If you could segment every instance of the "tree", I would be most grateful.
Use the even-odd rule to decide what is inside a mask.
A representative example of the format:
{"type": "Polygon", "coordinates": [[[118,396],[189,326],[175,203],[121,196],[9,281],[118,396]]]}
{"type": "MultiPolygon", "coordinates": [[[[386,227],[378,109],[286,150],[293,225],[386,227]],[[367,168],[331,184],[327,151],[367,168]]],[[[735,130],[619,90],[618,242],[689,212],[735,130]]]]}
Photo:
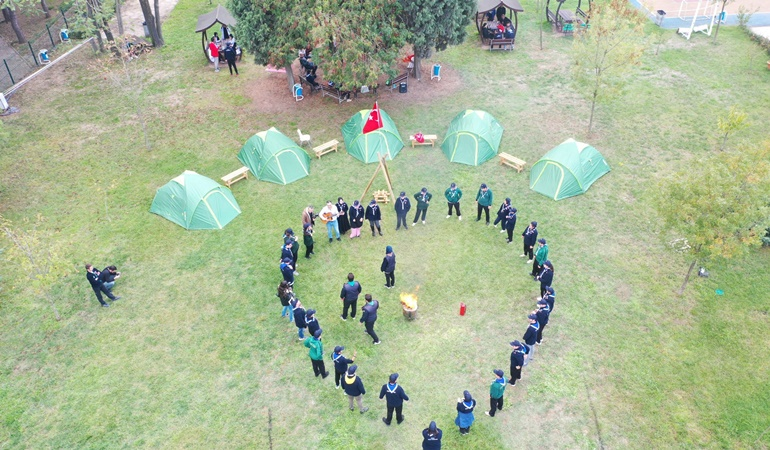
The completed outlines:
{"type": "Polygon", "coordinates": [[[27,42],[27,39],[18,21],[18,17],[16,13],[16,8],[22,6],[25,4],[16,1],[8,0],[0,0],[0,6],[4,11],[4,15],[10,23],[13,30],[16,35],[18,43],[22,44],[27,42]]]}
{"type": "Polygon", "coordinates": [[[719,118],[718,121],[718,127],[722,140],[720,149],[724,150],[729,136],[745,128],[749,125],[747,119],[747,115],[745,112],[738,110],[736,106],[732,106],[727,115],[719,118]]]}
{"type": "Polygon", "coordinates": [[[398,22],[400,6],[397,0],[361,0],[354,2],[343,0],[317,0],[312,35],[316,41],[325,43],[316,51],[326,79],[334,81],[337,85],[348,89],[375,85],[381,74],[396,75],[394,68],[398,53],[405,43],[405,34],[398,22]]]}
{"type": "Polygon", "coordinates": [[[722,22],[721,18],[724,13],[726,5],[732,1],[733,0],[720,0],[721,4],[721,11],[718,17],[716,29],[714,33],[714,36],[713,43],[717,43],[717,38],[720,28],[721,22],[722,22]]]}
{"type": "Polygon", "coordinates": [[[41,9],[42,9],[44,13],[46,18],[51,18],[51,14],[48,6],[46,0],[40,0],[41,9]]]}
{"type": "Polygon", "coordinates": [[[16,273],[25,274],[28,279],[29,285],[35,294],[46,299],[49,303],[57,321],[62,319],[51,294],[52,287],[70,271],[67,261],[60,254],[60,241],[54,240],[55,234],[41,228],[44,221],[43,216],[38,216],[36,225],[30,230],[23,230],[15,228],[11,222],[0,215],[0,229],[10,245],[7,250],[8,260],[18,266],[16,273]]]}
{"type": "Polygon", "coordinates": [[[539,31],[539,42],[540,50],[543,51],[543,24],[541,13],[546,16],[545,6],[546,2],[545,0],[535,0],[535,9],[534,13],[535,17],[541,17],[538,21],[539,27],[538,25],[539,31]]]}
{"type": "Polygon", "coordinates": [[[297,50],[305,48],[308,44],[311,29],[310,22],[314,8],[314,0],[306,0],[289,1],[281,0],[266,0],[258,3],[252,0],[231,0],[229,6],[231,11],[238,21],[238,41],[240,46],[249,53],[254,55],[255,64],[265,65],[269,64],[286,69],[286,74],[290,91],[295,83],[291,65],[297,57],[297,50]]]}
{"type": "Polygon", "coordinates": [[[118,30],[118,35],[123,37],[124,33],[124,28],[122,16],[122,9],[121,0],[115,0],[115,11],[118,30]]]}
{"type": "Polygon", "coordinates": [[[165,44],[160,27],[160,19],[159,6],[157,0],[154,2],[155,11],[155,15],[153,15],[153,10],[150,5],[148,0],[139,0],[144,19],[149,31],[152,43],[156,48],[160,48],[165,44]]]}
{"type": "Polygon", "coordinates": [[[591,101],[591,110],[588,127],[588,134],[592,130],[595,108],[597,101],[617,94],[621,89],[631,69],[640,63],[645,45],[644,32],[645,18],[625,0],[610,0],[606,3],[592,5],[591,26],[575,33],[572,54],[574,62],[573,73],[577,84],[586,86],[587,94],[591,101]]]}
{"type": "Polygon", "coordinates": [[[728,259],[744,254],[751,249],[762,246],[762,237],[770,224],[770,208],[767,203],[770,190],[770,141],[762,145],[746,147],[738,150],[714,155],[668,177],[659,183],[657,209],[664,222],[664,227],[687,240],[688,245],[683,249],[693,258],[678,294],[683,293],[693,269],[699,260],[728,259]]]}
{"type": "Polygon", "coordinates": [[[399,19],[402,26],[409,32],[407,42],[413,45],[415,74],[419,81],[421,74],[421,59],[430,57],[434,49],[438,51],[445,50],[448,45],[456,45],[462,43],[466,36],[466,29],[477,6],[476,0],[399,0],[401,11],[399,19]]]}

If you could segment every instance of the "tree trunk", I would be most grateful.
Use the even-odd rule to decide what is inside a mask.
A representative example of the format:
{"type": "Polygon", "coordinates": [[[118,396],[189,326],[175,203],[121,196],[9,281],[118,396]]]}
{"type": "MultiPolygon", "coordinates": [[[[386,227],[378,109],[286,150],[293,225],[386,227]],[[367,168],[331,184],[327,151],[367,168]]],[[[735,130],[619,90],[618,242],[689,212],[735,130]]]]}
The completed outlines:
{"type": "Polygon", "coordinates": [[[4,22],[10,22],[11,20],[9,12],[9,10],[7,7],[3,7],[2,10],[2,11],[4,22]]]}
{"type": "Polygon", "coordinates": [[[97,39],[98,43],[99,52],[104,52],[105,50],[104,43],[102,37],[101,32],[94,14],[94,9],[90,1],[87,1],[87,15],[93,24],[95,28],[94,34],[97,39]]]}
{"type": "Polygon", "coordinates": [[[103,18],[103,30],[105,34],[107,41],[114,42],[114,39],[115,40],[108,23],[106,19],[107,18],[103,18]]]}
{"type": "Polygon", "coordinates": [[[598,87],[596,87],[593,93],[592,100],[591,110],[590,115],[588,129],[588,134],[590,135],[592,131],[592,123],[593,125],[595,107],[598,95],[598,87]]]}
{"type": "Polygon", "coordinates": [[[721,17],[725,10],[726,4],[728,0],[722,0],[722,5],[721,12],[718,17],[716,29],[714,35],[713,43],[716,44],[719,31],[721,23],[721,17]]]}
{"type": "Polygon", "coordinates": [[[10,22],[13,29],[16,35],[19,44],[22,44],[28,42],[18,22],[18,18],[14,10],[8,7],[5,7],[4,10],[7,10],[8,16],[8,21],[10,22]]]}
{"type": "Polygon", "coordinates": [[[155,21],[157,33],[161,40],[162,42],[162,27],[160,13],[159,4],[159,0],[154,0],[154,7],[155,21]]]}
{"type": "Polygon", "coordinates": [[[696,265],[697,259],[694,259],[692,262],[686,275],[682,285],[677,293],[679,296],[683,295],[685,289],[695,265],[696,265]]]}
{"type": "Polygon", "coordinates": [[[155,47],[159,47],[163,46],[164,42],[156,27],[156,21],[149,3],[149,0],[139,0],[145,22],[149,30],[152,42],[155,47]]]}
{"type": "Polygon", "coordinates": [[[121,0],[115,0],[116,15],[118,30],[118,35],[123,37],[124,31],[121,6],[121,5],[121,0]]]}
{"type": "Polygon", "coordinates": [[[51,14],[48,6],[46,0],[40,0],[41,6],[46,18],[51,18],[51,14]]]}
{"type": "Polygon", "coordinates": [[[287,63],[284,67],[286,72],[287,80],[289,87],[290,92],[293,94],[293,87],[295,83],[295,81],[292,68],[291,63],[287,63]]]}
{"type": "Polygon", "coordinates": [[[414,77],[419,81],[421,81],[421,66],[422,58],[420,57],[415,53],[413,64],[414,77]]]}

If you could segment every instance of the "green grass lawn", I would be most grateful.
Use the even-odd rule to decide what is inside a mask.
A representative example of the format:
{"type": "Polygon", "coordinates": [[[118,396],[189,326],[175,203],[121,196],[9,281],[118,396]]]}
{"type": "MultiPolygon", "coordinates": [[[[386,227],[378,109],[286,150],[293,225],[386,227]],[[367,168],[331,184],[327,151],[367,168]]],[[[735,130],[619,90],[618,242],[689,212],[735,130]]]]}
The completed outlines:
{"type": "MultiPolygon", "coordinates": [[[[273,105],[252,100],[255,88],[275,84],[274,75],[244,60],[238,79],[204,66],[193,20],[211,6],[181,0],[165,26],[167,47],[133,64],[145,72],[142,90],[121,89],[100,62],[84,50],[11,98],[22,113],[4,119],[12,140],[0,154],[0,212],[21,226],[41,213],[62,242],[74,273],[57,284],[53,296],[65,319],[56,323],[45,301],[34,297],[10,262],[0,270],[0,445],[4,448],[313,448],[418,449],[422,431],[432,419],[444,430],[445,448],[766,448],[770,443],[770,408],[768,305],[770,255],[765,249],[741,260],[710,265],[711,278],[693,280],[683,297],[674,296],[689,263],[664,245],[670,238],[654,214],[655,183],[662,175],[691,166],[715,149],[717,119],[735,104],[749,113],[751,125],[732,139],[754,142],[767,138],[770,73],[761,61],[748,68],[748,53],[757,49],[739,29],[722,28],[716,47],[700,35],[687,42],[671,33],[659,56],[648,54],[621,98],[599,106],[595,135],[584,136],[590,107],[569,80],[569,38],[547,34],[545,51],[538,48],[533,14],[524,14],[515,52],[481,52],[474,33],[464,44],[434,56],[462,83],[455,92],[410,104],[400,93],[380,93],[380,105],[395,120],[403,137],[418,129],[443,135],[452,117],[464,108],[486,109],[505,126],[502,149],[531,163],[568,137],[588,141],[602,152],[613,169],[584,195],[556,203],[528,189],[528,176],[489,162],[477,168],[448,163],[438,148],[404,149],[389,165],[395,188],[411,194],[426,186],[435,194],[426,225],[395,233],[395,213],[385,207],[384,235],[327,244],[320,226],[313,260],[300,259],[296,292],[307,306],[318,310],[327,355],[336,344],[358,353],[359,372],[367,388],[365,416],[347,411],[347,400],[331,381],[313,378],[306,348],[296,341],[296,327],[281,320],[276,291],[282,230],[299,227],[302,208],[342,195],[350,202],[361,194],[374,169],[341,152],[311,162],[311,176],[285,187],[248,179],[232,186],[243,213],[221,231],[189,232],[148,212],[155,190],[187,168],[216,179],[240,166],[235,156],[246,138],[273,125],[292,138],[298,125],[318,141],[340,137],[339,128],[355,111],[371,106],[369,99],[338,105],[333,101],[296,103],[276,115],[273,105]],[[475,222],[473,198],[481,181],[491,185],[497,206],[508,195],[520,212],[516,237],[528,221],[538,220],[556,269],[557,304],[536,362],[525,370],[523,382],[507,390],[505,410],[492,420],[484,415],[493,368],[508,369],[509,341],[521,337],[538,291],[520,255],[520,240],[508,246],[500,233],[475,222]],[[339,289],[349,271],[382,303],[377,329],[384,344],[374,347],[357,322],[340,320],[339,289]],[[124,297],[110,309],[99,308],[82,272],[86,261],[101,267],[113,263],[124,273],[115,290],[124,297]],[[406,423],[386,427],[380,420],[386,409],[376,394],[393,371],[412,400],[405,406],[406,423]],[[460,436],[453,424],[455,401],[468,388],[480,404],[469,436],[460,436]],[[446,220],[442,193],[452,180],[464,190],[464,221],[446,220]],[[397,289],[385,290],[379,267],[386,245],[393,245],[398,258],[397,289]],[[419,289],[418,320],[407,323],[401,315],[398,294],[419,289]],[[147,121],[151,150],[146,150],[136,107],[137,96],[147,121]],[[468,315],[459,317],[459,302],[468,304],[468,315]]],[[[287,91],[276,103],[293,103],[287,91]]],[[[425,89],[411,81],[410,94],[425,89]]]]}

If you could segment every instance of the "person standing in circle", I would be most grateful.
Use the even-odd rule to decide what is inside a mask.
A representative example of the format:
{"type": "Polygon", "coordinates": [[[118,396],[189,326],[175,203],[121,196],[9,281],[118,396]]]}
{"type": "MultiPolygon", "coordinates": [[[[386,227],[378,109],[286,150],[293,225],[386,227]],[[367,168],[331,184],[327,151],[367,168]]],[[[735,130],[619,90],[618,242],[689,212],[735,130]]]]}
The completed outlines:
{"type": "Polygon", "coordinates": [[[348,211],[349,207],[342,197],[338,197],[338,201],[336,205],[339,213],[338,219],[339,229],[340,234],[345,235],[351,228],[348,215],[348,211]]]}
{"type": "Polygon", "coordinates": [[[363,207],[357,199],[353,203],[352,207],[349,208],[348,214],[351,230],[350,238],[360,237],[361,229],[365,216],[365,211],[363,207]]]}
{"type": "Polygon", "coordinates": [[[341,385],[340,384],[341,379],[346,373],[348,369],[348,364],[352,364],[356,360],[356,355],[354,352],[353,358],[349,359],[342,355],[342,351],[346,348],[342,346],[336,346],[332,355],[332,359],[334,363],[335,371],[335,383],[336,389],[339,389],[341,385]]]}
{"type": "Polygon", "coordinates": [[[537,228],[537,221],[532,221],[522,234],[523,238],[523,249],[524,253],[519,257],[528,257],[527,263],[532,263],[534,255],[533,250],[537,240],[538,231],[537,228]]]}
{"type": "Polygon", "coordinates": [[[381,220],[381,210],[377,204],[376,200],[372,199],[366,208],[365,217],[369,222],[372,233],[372,236],[376,236],[375,233],[375,226],[380,236],[384,235],[382,234],[380,222],[381,220]]]}
{"type": "Polygon", "coordinates": [[[457,416],[454,423],[459,427],[460,435],[467,435],[475,419],[473,412],[477,404],[475,399],[473,399],[469,391],[465,390],[462,398],[459,398],[456,406],[457,412],[457,416]]]}
{"type": "Polygon", "coordinates": [[[402,413],[403,403],[405,401],[409,401],[409,399],[402,387],[397,384],[399,373],[394,373],[390,375],[388,383],[382,386],[379,398],[386,398],[387,415],[381,419],[387,426],[391,425],[394,409],[396,413],[397,424],[401,424],[404,420],[404,417],[402,413]]]}
{"type": "Polygon", "coordinates": [[[340,318],[344,321],[348,320],[347,319],[349,309],[351,318],[355,318],[357,304],[357,300],[362,290],[362,288],[359,282],[355,281],[353,273],[349,273],[347,277],[347,282],[343,284],[340,294],[340,298],[343,302],[343,310],[340,318]]]}
{"type": "Polygon", "coordinates": [[[393,288],[395,284],[395,277],[396,257],[391,246],[389,244],[386,248],[386,254],[381,265],[381,271],[385,273],[386,282],[385,287],[389,289],[393,288]]]}
{"type": "Polygon", "coordinates": [[[367,302],[362,308],[363,313],[360,322],[365,324],[366,332],[372,337],[374,345],[379,345],[381,342],[374,330],[374,324],[377,319],[377,311],[379,307],[379,302],[373,299],[370,294],[366,294],[365,298],[367,302]]]}
{"type": "Polygon", "coordinates": [[[546,260],[548,260],[548,251],[549,251],[547,243],[544,238],[541,238],[537,241],[539,245],[536,251],[534,256],[533,267],[530,275],[535,279],[540,272],[546,260]]]}
{"type": "Polygon", "coordinates": [[[481,220],[481,214],[483,210],[485,213],[486,223],[487,227],[490,223],[490,216],[489,209],[493,202],[493,195],[492,190],[488,188],[486,184],[482,183],[476,197],[477,207],[477,222],[481,220]]]}
{"type": "Polygon", "coordinates": [[[329,372],[325,370],[325,366],[323,358],[323,345],[321,339],[322,330],[320,328],[314,332],[312,337],[304,341],[304,347],[309,348],[309,357],[310,357],[314,373],[316,377],[321,376],[325,379],[329,374],[329,372]]]}
{"type": "Polygon", "coordinates": [[[498,223],[502,222],[501,227],[501,233],[504,233],[506,229],[506,222],[507,216],[511,206],[511,198],[506,198],[500,207],[497,213],[497,216],[493,225],[495,229],[498,223]]]}
{"type": "Polygon", "coordinates": [[[228,42],[224,50],[224,55],[227,62],[231,77],[233,75],[233,71],[235,71],[235,75],[238,76],[238,70],[236,64],[236,52],[235,47],[232,42],[228,42]]]}
{"type": "Polygon", "coordinates": [[[414,197],[417,202],[416,213],[412,225],[415,226],[419,219],[421,215],[422,218],[422,224],[425,224],[426,215],[432,195],[428,192],[427,188],[423,187],[420,192],[414,194],[414,197]]]}
{"type": "Polygon", "coordinates": [[[428,428],[424,429],[422,433],[423,437],[422,450],[441,450],[441,440],[443,435],[442,430],[437,427],[435,421],[431,421],[428,428]]]}
{"type": "Polygon", "coordinates": [[[339,223],[338,222],[339,212],[336,206],[329,200],[327,200],[326,205],[321,210],[319,215],[325,223],[327,227],[327,232],[330,244],[333,240],[334,233],[336,233],[337,240],[340,241],[339,223]]]}
{"type": "Polygon", "coordinates": [[[458,218],[458,220],[462,220],[460,208],[460,201],[462,197],[462,191],[457,187],[456,183],[452,182],[449,187],[445,192],[445,197],[447,201],[448,205],[448,212],[446,218],[450,218],[452,215],[452,209],[455,208],[458,218]]]}
{"type": "Polygon", "coordinates": [[[507,243],[510,244],[512,243],[512,238],[514,229],[516,224],[517,216],[517,208],[511,207],[508,211],[505,222],[505,229],[507,233],[507,243]]]}
{"type": "Polygon", "coordinates": [[[411,209],[411,205],[410,201],[406,196],[405,192],[402,191],[399,197],[395,200],[394,205],[397,217],[397,225],[396,230],[400,229],[402,222],[404,227],[404,228],[408,230],[406,219],[407,213],[411,209]]]}

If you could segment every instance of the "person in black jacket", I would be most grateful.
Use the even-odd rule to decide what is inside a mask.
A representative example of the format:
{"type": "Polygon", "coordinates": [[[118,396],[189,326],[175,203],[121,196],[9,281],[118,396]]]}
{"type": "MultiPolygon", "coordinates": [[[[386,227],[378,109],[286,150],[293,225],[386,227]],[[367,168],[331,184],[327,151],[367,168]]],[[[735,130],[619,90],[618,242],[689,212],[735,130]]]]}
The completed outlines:
{"type": "Polygon", "coordinates": [[[534,247],[536,243],[538,234],[536,221],[532,221],[522,234],[523,238],[523,247],[524,253],[519,257],[528,257],[527,263],[532,263],[534,256],[534,247]]]}
{"type": "Polygon", "coordinates": [[[348,213],[351,229],[351,233],[350,238],[360,237],[360,233],[363,223],[365,216],[365,211],[363,207],[358,200],[354,200],[352,208],[351,206],[348,213]]]}
{"type": "Polygon", "coordinates": [[[399,198],[395,199],[394,205],[397,217],[397,225],[396,230],[400,229],[402,222],[404,227],[404,228],[408,230],[406,219],[407,213],[411,208],[411,204],[409,198],[407,198],[405,192],[401,191],[399,198]]]}
{"type": "Polygon", "coordinates": [[[379,308],[379,304],[377,300],[374,300],[370,294],[366,294],[365,298],[367,302],[362,308],[363,313],[360,322],[365,323],[366,331],[372,338],[375,346],[381,343],[381,342],[374,330],[374,324],[377,319],[377,309],[379,308]]]}
{"type": "Polygon", "coordinates": [[[112,265],[102,270],[99,275],[99,279],[107,290],[112,291],[115,284],[117,278],[119,278],[121,274],[117,270],[116,266],[112,265]]]}
{"type": "Polygon", "coordinates": [[[543,265],[543,267],[540,273],[536,278],[540,283],[540,296],[542,297],[546,291],[546,288],[552,284],[554,273],[554,269],[552,264],[550,260],[547,260],[543,265]]]}
{"type": "Polygon", "coordinates": [[[494,228],[496,228],[498,223],[502,222],[501,227],[501,233],[504,233],[506,228],[506,222],[507,216],[511,206],[511,198],[506,198],[500,207],[497,213],[497,216],[493,224],[494,228]]]}
{"type": "Polygon", "coordinates": [[[383,236],[381,229],[380,223],[381,217],[381,211],[375,200],[371,200],[365,211],[365,217],[369,222],[372,233],[372,236],[376,236],[375,233],[375,226],[380,236],[383,236]]]}
{"type": "Polygon", "coordinates": [[[290,303],[294,296],[292,288],[285,280],[282,280],[279,285],[276,296],[279,298],[282,306],[281,317],[286,317],[288,314],[289,322],[294,322],[293,315],[293,311],[290,303]]]}
{"type": "Polygon", "coordinates": [[[121,297],[114,296],[111,291],[106,288],[100,278],[100,272],[93,268],[92,264],[86,264],[85,268],[87,272],[87,278],[96,296],[102,307],[107,307],[111,306],[103,300],[102,293],[104,293],[110,300],[115,301],[120,299],[121,297]]]}
{"type": "Polygon", "coordinates": [[[228,65],[230,72],[231,77],[234,69],[236,77],[238,74],[238,70],[236,64],[236,51],[235,47],[232,43],[228,43],[224,50],[224,55],[228,65]]]}
{"type": "Polygon", "coordinates": [[[443,433],[441,429],[437,428],[435,421],[431,421],[428,428],[424,429],[422,433],[423,437],[422,450],[441,450],[441,441],[443,433]]]}
{"type": "Polygon", "coordinates": [[[511,207],[508,211],[506,218],[505,225],[505,229],[507,233],[507,242],[508,244],[512,243],[512,238],[514,229],[516,224],[517,216],[517,208],[511,207]]]}
{"type": "Polygon", "coordinates": [[[298,340],[302,341],[305,339],[304,335],[304,331],[307,326],[306,321],[306,312],[304,308],[299,299],[295,297],[291,302],[292,311],[296,327],[298,328],[298,340]]]}
{"type": "Polygon", "coordinates": [[[357,300],[362,290],[360,283],[354,280],[354,273],[348,273],[348,283],[343,284],[340,295],[340,298],[343,302],[343,311],[340,317],[343,321],[347,321],[348,312],[349,308],[351,318],[355,318],[357,305],[357,300]]]}
{"type": "Polygon", "coordinates": [[[510,366],[510,378],[507,382],[515,387],[517,380],[521,379],[521,370],[524,364],[524,358],[525,354],[522,345],[518,340],[513,340],[510,344],[512,348],[510,366]]]}
{"type": "Polygon", "coordinates": [[[386,254],[382,262],[381,267],[381,271],[384,272],[386,281],[385,287],[389,289],[394,287],[395,283],[395,275],[394,273],[396,265],[396,258],[392,248],[389,244],[386,248],[386,254]]]}
{"type": "Polygon", "coordinates": [[[301,245],[294,232],[292,228],[287,228],[284,233],[283,237],[285,243],[287,239],[291,240],[292,244],[290,248],[292,255],[293,268],[297,274],[297,267],[298,257],[301,245]]]}
{"type": "Polygon", "coordinates": [[[550,311],[547,301],[542,299],[537,302],[538,309],[535,314],[536,314],[539,326],[537,333],[536,345],[540,345],[542,341],[542,335],[545,328],[548,323],[549,319],[550,311]]]}
{"type": "Polygon", "coordinates": [[[281,272],[284,280],[292,287],[294,283],[294,269],[290,258],[287,257],[282,259],[281,263],[279,266],[281,272]]]}
{"type": "Polygon", "coordinates": [[[336,346],[332,355],[332,359],[334,364],[335,370],[335,383],[336,389],[340,389],[340,382],[343,375],[347,372],[348,368],[348,364],[352,364],[356,358],[355,352],[351,360],[342,355],[342,351],[346,348],[342,346],[336,346]]]}
{"type": "Polygon", "coordinates": [[[315,316],[316,310],[312,309],[308,309],[306,312],[306,324],[308,331],[308,335],[314,336],[316,331],[321,329],[320,325],[315,316]]]}
{"type": "Polygon", "coordinates": [[[535,314],[531,314],[528,316],[529,324],[527,328],[523,337],[524,342],[528,348],[528,351],[525,360],[524,365],[526,365],[530,362],[534,361],[535,350],[535,346],[537,339],[537,333],[539,329],[539,325],[535,314]]]}
{"type": "Polygon", "coordinates": [[[349,400],[349,407],[350,411],[354,411],[354,400],[356,400],[361,414],[363,414],[370,409],[362,405],[362,396],[366,393],[364,385],[360,377],[356,376],[357,365],[353,365],[348,368],[348,370],[342,382],[343,388],[349,400]]]}
{"type": "Polygon", "coordinates": [[[408,401],[409,399],[402,387],[397,384],[398,373],[394,373],[390,375],[388,383],[382,386],[379,398],[386,397],[387,417],[382,417],[382,421],[389,426],[391,423],[394,409],[396,413],[397,424],[401,424],[405,418],[402,413],[403,403],[404,401],[408,401]]]}
{"type": "Polygon", "coordinates": [[[555,292],[553,288],[549,286],[548,286],[545,293],[542,297],[548,304],[550,312],[549,315],[554,311],[555,303],[555,292]]]}
{"type": "Polygon", "coordinates": [[[458,413],[454,423],[459,427],[460,434],[464,435],[468,434],[471,426],[475,419],[473,412],[477,403],[475,399],[474,400],[467,389],[463,394],[463,398],[459,398],[456,407],[458,413]]]}

